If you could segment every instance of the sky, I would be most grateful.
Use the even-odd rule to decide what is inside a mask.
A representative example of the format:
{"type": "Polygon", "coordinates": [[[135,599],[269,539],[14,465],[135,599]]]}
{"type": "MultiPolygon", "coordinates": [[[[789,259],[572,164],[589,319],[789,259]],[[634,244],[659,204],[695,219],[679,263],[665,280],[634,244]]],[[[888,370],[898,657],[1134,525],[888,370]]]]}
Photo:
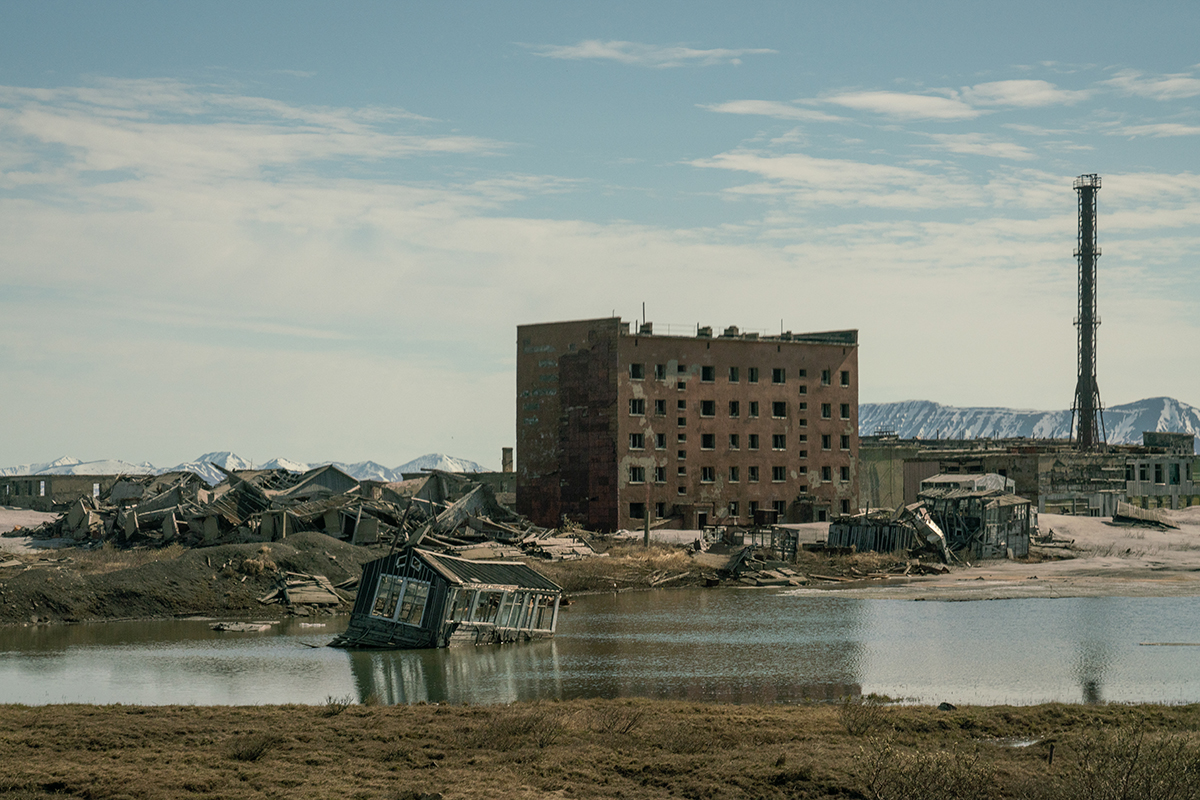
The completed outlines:
{"type": "Polygon", "coordinates": [[[688,334],[699,324],[771,332],[859,329],[860,403],[926,399],[949,405],[1068,409],[1076,383],[1076,175],[1099,173],[1098,382],[1106,405],[1165,395],[1200,405],[1200,4],[1087,2],[596,3],[0,2],[0,415],[0,466],[73,457],[175,464],[217,449],[254,459],[374,461],[390,466],[436,451],[495,467],[514,439],[516,325],[614,315],[655,322],[655,331],[688,334]]]}

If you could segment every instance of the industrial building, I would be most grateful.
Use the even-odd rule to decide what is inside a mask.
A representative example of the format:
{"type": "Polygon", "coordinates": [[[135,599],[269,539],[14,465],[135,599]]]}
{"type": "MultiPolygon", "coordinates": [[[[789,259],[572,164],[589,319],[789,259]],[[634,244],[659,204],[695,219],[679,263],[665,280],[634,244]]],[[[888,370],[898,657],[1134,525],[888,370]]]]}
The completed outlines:
{"type": "Polygon", "coordinates": [[[1036,512],[1111,517],[1120,501],[1144,508],[1180,508],[1200,504],[1200,461],[1195,454],[1192,434],[1145,432],[1142,445],[1108,445],[1081,453],[1075,443],[1059,440],[1012,439],[922,440],[897,438],[889,435],[863,436],[860,449],[861,500],[866,507],[897,507],[917,501],[923,480],[935,475],[979,475],[991,472],[1013,480],[1013,493],[1030,500],[1036,512]]]}
{"type": "Polygon", "coordinates": [[[770,517],[778,521],[820,521],[858,509],[858,413],[857,330],[797,334],[761,335],[729,327],[717,336],[710,327],[697,326],[689,335],[656,334],[648,321],[632,333],[629,323],[616,317],[518,326],[516,443],[517,510],[540,525],[553,526],[570,519],[595,530],[637,529],[648,523],[693,529],[713,524],[747,524],[770,517]]]}
{"type": "Polygon", "coordinates": [[[1075,254],[1078,264],[1077,351],[1077,384],[1073,403],[1070,441],[1035,439],[902,440],[885,432],[863,438],[861,451],[862,501],[868,507],[903,507],[917,501],[923,481],[935,475],[978,475],[992,473],[1012,481],[1015,494],[1029,499],[1034,512],[1112,517],[1122,501],[1145,509],[1178,508],[1200,504],[1194,436],[1190,433],[1144,432],[1142,447],[1106,445],[1106,434],[1096,372],[1097,332],[1100,321],[1097,311],[1097,260],[1102,253],[1098,245],[1097,194],[1102,184],[1099,174],[1084,174],[1075,179],[1073,187],[1078,194],[1078,228],[1075,254]]]}
{"type": "Polygon", "coordinates": [[[29,509],[46,512],[65,509],[67,505],[82,497],[98,498],[107,494],[123,475],[77,475],[39,474],[0,477],[0,505],[29,509]]]}

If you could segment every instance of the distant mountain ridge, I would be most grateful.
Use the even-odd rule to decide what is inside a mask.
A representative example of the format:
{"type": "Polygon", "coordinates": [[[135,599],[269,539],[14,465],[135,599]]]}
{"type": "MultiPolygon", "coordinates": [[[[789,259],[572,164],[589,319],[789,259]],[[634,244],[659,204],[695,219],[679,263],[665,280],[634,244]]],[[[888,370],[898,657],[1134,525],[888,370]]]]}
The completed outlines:
{"type": "Polygon", "coordinates": [[[116,474],[135,475],[158,474],[181,471],[192,471],[211,484],[219,483],[225,475],[217,466],[227,470],[268,469],[280,468],[295,472],[303,472],[316,467],[332,464],[358,480],[400,481],[405,473],[418,473],[426,469],[438,469],[451,472],[486,472],[488,468],[476,462],[436,453],[424,455],[391,469],[371,461],[352,463],[328,461],[305,463],[279,458],[257,465],[229,451],[215,451],[202,455],[191,461],[165,468],[158,468],[148,462],[137,464],[116,460],[104,460],[85,462],[67,456],[50,462],[20,465],[0,469],[0,476],[69,474],[74,475],[116,474]]]}
{"type": "MultiPolygon", "coordinates": [[[[986,407],[962,407],[944,406],[931,401],[905,401],[893,403],[862,403],[859,407],[859,429],[862,436],[872,435],[881,430],[891,431],[903,438],[1033,438],[1066,439],[1070,437],[1071,410],[1041,411],[986,407]]],[[[1103,413],[1108,444],[1141,444],[1143,431],[1166,431],[1200,433],[1200,409],[1169,397],[1157,397],[1105,408],[1103,413]]]]}

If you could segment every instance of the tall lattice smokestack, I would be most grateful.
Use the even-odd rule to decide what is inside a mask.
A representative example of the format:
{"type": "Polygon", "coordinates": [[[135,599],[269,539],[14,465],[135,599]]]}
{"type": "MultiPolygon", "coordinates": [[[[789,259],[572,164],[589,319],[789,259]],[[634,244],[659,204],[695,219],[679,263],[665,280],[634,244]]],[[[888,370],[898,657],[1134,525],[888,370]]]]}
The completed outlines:
{"type": "Polygon", "coordinates": [[[1106,442],[1102,411],[1096,375],[1096,331],[1101,321],[1097,313],[1096,284],[1096,260],[1102,254],[1097,244],[1097,226],[1096,195],[1102,184],[1097,174],[1084,174],[1075,179],[1074,188],[1078,193],[1079,222],[1077,247],[1074,254],[1078,261],[1078,314],[1074,322],[1078,332],[1078,379],[1072,411],[1072,435],[1078,450],[1090,450],[1106,442]]]}

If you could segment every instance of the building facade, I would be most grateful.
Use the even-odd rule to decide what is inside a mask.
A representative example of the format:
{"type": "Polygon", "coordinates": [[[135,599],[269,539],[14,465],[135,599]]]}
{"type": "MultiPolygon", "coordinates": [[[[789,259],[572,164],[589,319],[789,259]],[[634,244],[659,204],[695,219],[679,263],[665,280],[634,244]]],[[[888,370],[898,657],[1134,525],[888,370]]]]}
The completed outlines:
{"type": "Polygon", "coordinates": [[[81,497],[99,498],[106,495],[122,476],[118,475],[73,475],[40,474],[34,475],[0,477],[0,505],[29,509],[46,512],[60,510],[81,497]]]}
{"type": "Polygon", "coordinates": [[[923,481],[934,474],[969,475],[996,473],[1014,481],[1016,495],[1030,499],[1036,512],[1111,517],[1121,501],[1149,509],[1164,508],[1177,509],[1200,504],[1200,484],[1196,479],[1200,461],[1194,453],[1194,437],[1190,434],[1147,432],[1142,445],[1111,445],[1099,451],[1079,453],[1073,443],[1062,440],[1006,439],[942,440],[902,440],[886,436],[864,437],[859,451],[863,503],[868,507],[896,507],[916,501],[923,481]]]}
{"type": "Polygon", "coordinates": [[[857,331],[761,336],[729,328],[715,337],[711,328],[699,327],[694,335],[656,335],[648,322],[635,333],[618,318],[518,326],[517,358],[517,509],[541,525],[554,526],[569,518],[595,530],[634,529],[650,521],[670,520],[679,527],[696,528],[711,524],[751,524],[759,510],[783,521],[820,521],[857,510],[858,417],[857,331]]]}

